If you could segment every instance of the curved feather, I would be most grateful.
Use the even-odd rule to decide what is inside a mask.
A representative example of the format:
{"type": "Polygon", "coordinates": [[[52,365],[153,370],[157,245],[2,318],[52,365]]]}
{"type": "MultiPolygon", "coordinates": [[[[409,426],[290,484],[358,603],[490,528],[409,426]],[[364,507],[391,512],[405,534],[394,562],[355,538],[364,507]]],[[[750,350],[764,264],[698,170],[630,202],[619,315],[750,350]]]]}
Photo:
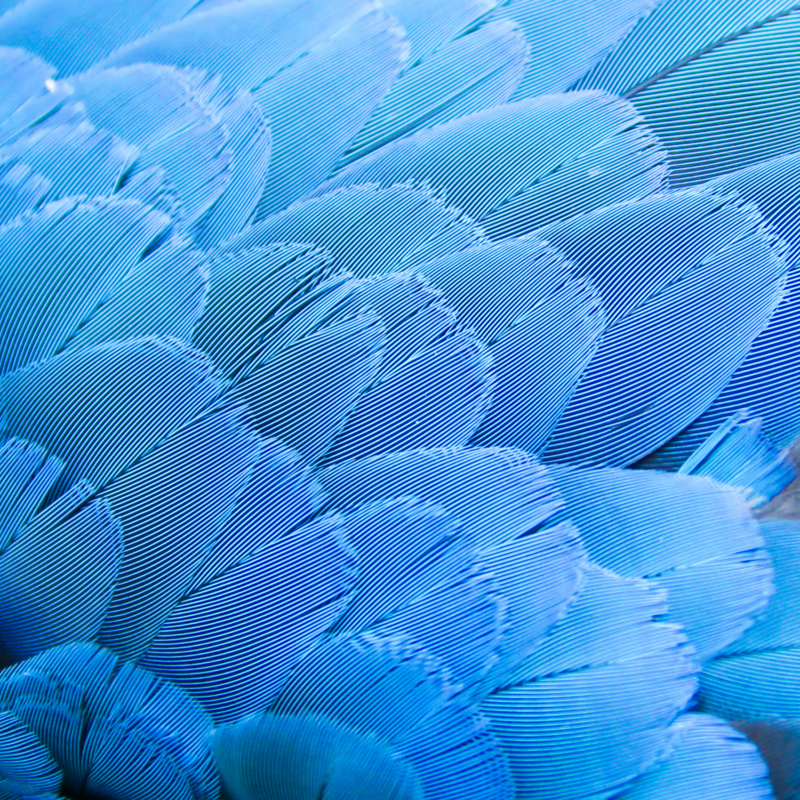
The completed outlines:
{"type": "MultiPolygon", "coordinates": [[[[779,450],[761,433],[762,418],[750,418],[746,412],[738,412],[725,422],[685,461],[678,472],[685,474],[706,475],[742,490],[750,505],[757,507],[776,496],[797,477],[797,471],[787,449],[779,450]]],[[[654,460],[662,452],[664,448],[652,455],[654,460]]]]}
{"type": "Polygon", "coordinates": [[[509,20],[497,20],[444,44],[420,64],[407,71],[397,80],[349,147],[337,168],[364,156],[385,144],[423,127],[427,127],[506,102],[519,84],[529,59],[529,46],[516,25],[509,20]]]}
{"type": "Polygon", "coordinates": [[[755,202],[786,246],[785,255],[790,271],[787,280],[786,293],[766,328],[754,341],[750,353],[710,408],[688,428],[651,456],[646,464],[675,470],[682,461],[734,413],[746,408],[752,415],[763,417],[764,432],[780,447],[788,447],[800,431],[800,409],[796,405],[794,388],[800,378],[800,360],[796,358],[798,321],[800,317],[800,277],[796,269],[800,255],[800,231],[797,227],[797,181],[800,176],[800,156],[791,156],[764,163],[714,180],[710,185],[719,191],[736,191],[747,201],[755,202]]]}
{"type": "Polygon", "coordinates": [[[773,571],[759,528],[739,493],[710,479],[656,472],[612,469],[587,470],[555,466],[550,469],[566,500],[569,516],[579,528],[591,560],[627,578],[648,578],[668,590],[669,621],[681,624],[695,649],[698,662],[707,661],[740,637],[765,608],[773,590],[773,571]]]}
{"type": "Polygon", "coordinates": [[[441,505],[463,524],[462,535],[478,549],[516,539],[540,526],[564,505],[553,482],[542,465],[530,454],[517,450],[497,448],[449,448],[385,454],[361,460],[348,461],[320,470],[317,476],[336,507],[342,508],[389,498],[410,496],[441,505]]]}
{"type": "Polygon", "coordinates": [[[355,796],[368,800],[422,800],[422,792],[412,767],[376,737],[362,735],[316,714],[282,715],[265,714],[248,718],[235,725],[218,728],[213,733],[212,746],[225,790],[234,800],[341,800],[355,796]]]}
{"type": "Polygon", "coordinates": [[[221,252],[228,253],[279,242],[309,242],[324,248],[331,254],[337,267],[361,277],[410,268],[445,254],[462,250],[482,242],[483,236],[470,220],[448,206],[430,190],[400,185],[381,190],[372,185],[354,187],[302,202],[257,224],[225,245],[221,252]],[[385,230],[393,230],[391,238],[384,236],[385,230]]]}
{"type": "Polygon", "coordinates": [[[132,175],[154,166],[162,167],[175,190],[179,201],[178,209],[183,225],[191,225],[211,206],[224,190],[230,178],[231,153],[228,147],[229,133],[212,98],[213,88],[205,77],[193,72],[152,64],[140,64],[116,69],[92,70],[69,79],[74,92],[73,99],[83,104],[89,117],[95,124],[116,134],[141,150],[132,175]]]}
{"type": "Polygon", "coordinates": [[[251,411],[253,424],[264,435],[277,437],[301,453],[306,460],[313,463],[325,454],[364,390],[373,382],[382,359],[382,346],[386,338],[379,318],[370,312],[331,323],[259,364],[236,389],[236,396],[246,402],[251,411]]]}
{"type": "Polygon", "coordinates": [[[145,62],[200,69],[219,75],[230,89],[253,90],[302,57],[310,44],[339,30],[363,13],[369,4],[363,0],[344,0],[340,2],[319,2],[315,0],[281,0],[277,3],[260,0],[240,0],[211,8],[208,3],[198,3],[195,10],[178,21],[153,31],[115,51],[98,65],[104,67],[130,65],[145,62]]]}
{"type": "Polygon", "coordinates": [[[15,163],[22,162],[49,180],[46,200],[51,201],[74,195],[84,195],[90,197],[113,194],[131,169],[139,155],[139,150],[107,131],[97,129],[87,120],[72,124],[40,124],[29,133],[19,136],[11,143],[0,148],[0,158],[15,163]]]}
{"type": "Polygon", "coordinates": [[[465,792],[476,798],[510,799],[513,794],[506,763],[484,721],[465,703],[454,696],[441,669],[424,650],[400,639],[383,639],[364,634],[354,638],[337,638],[311,651],[290,678],[270,710],[279,715],[319,714],[364,734],[372,734],[393,747],[414,769],[425,797],[440,800],[462,798],[465,792]]]}
{"type": "Polygon", "coordinates": [[[0,649],[5,664],[20,661],[46,649],[74,641],[91,640],[97,635],[110,604],[122,558],[122,529],[104,500],[87,502],[91,491],[85,484],[80,483],[58,501],[47,507],[17,532],[13,542],[5,549],[0,560],[0,591],[6,599],[0,612],[0,649]],[[76,577],[80,582],[80,601],[76,602],[75,585],[76,577]]]}
{"type": "Polygon", "coordinates": [[[658,760],[670,742],[670,725],[695,691],[694,670],[678,627],[652,621],[665,612],[664,594],[646,582],[626,580],[593,566],[583,590],[563,620],[554,627],[540,647],[517,672],[510,686],[494,693],[481,704],[509,758],[518,798],[612,797],[658,760]]]}
{"type": "Polygon", "coordinates": [[[36,442],[64,461],[65,469],[51,491],[52,497],[83,478],[99,490],[176,430],[190,422],[221,393],[224,385],[204,355],[174,340],[144,338],[123,342],[113,342],[93,348],[66,353],[28,368],[6,375],[0,382],[0,393],[4,406],[6,436],[14,435],[36,442]]]}
{"type": "Polygon", "coordinates": [[[44,448],[17,438],[10,438],[0,449],[0,554],[10,545],[19,531],[28,523],[43,503],[52,485],[56,482],[64,467],[63,462],[55,456],[48,456],[44,448]]]}
{"type": "Polygon", "coordinates": [[[45,747],[32,731],[10,712],[0,712],[0,796],[7,798],[36,796],[46,799],[50,797],[54,798],[60,787],[62,778],[61,771],[45,747]]]}
{"type": "Polygon", "coordinates": [[[326,496],[310,469],[297,453],[276,440],[261,440],[257,463],[253,467],[247,485],[236,500],[236,506],[220,527],[213,546],[205,555],[202,563],[192,581],[192,591],[208,582],[259,549],[284,537],[301,523],[308,520],[325,504],[326,496]]]}
{"type": "Polygon", "coordinates": [[[733,796],[745,800],[771,800],[773,796],[765,764],[754,745],[743,735],[719,719],[704,714],[684,714],[673,725],[675,739],[668,757],[650,772],[639,778],[634,787],[620,796],[624,800],[667,800],[678,795],[703,797],[709,800],[725,800],[733,796]]]}
{"type": "Polygon", "coordinates": [[[220,526],[232,511],[258,460],[260,442],[249,423],[245,407],[230,404],[212,409],[175,432],[159,446],[144,455],[104,490],[103,494],[123,526],[125,552],[113,598],[99,635],[100,642],[126,658],[136,658],[145,650],[192,582],[193,578],[219,533],[220,526]]]}
{"type": "Polygon", "coordinates": [[[30,166],[22,162],[12,159],[0,164],[0,226],[4,226],[13,219],[27,212],[32,212],[45,201],[51,185],[50,181],[44,176],[32,171],[30,166]]]}
{"type": "Polygon", "coordinates": [[[734,723],[734,727],[743,733],[757,745],[761,755],[769,766],[769,775],[777,800],[789,798],[800,789],[800,727],[796,719],[770,722],[750,722],[738,721],[734,723]]]}
{"type": "Polygon", "coordinates": [[[445,44],[477,25],[488,12],[497,5],[497,0],[447,0],[432,6],[424,0],[384,0],[383,5],[387,12],[396,17],[407,32],[411,46],[409,65],[414,65],[428,57],[445,44]]]}
{"type": "Polygon", "coordinates": [[[178,236],[174,236],[133,265],[113,295],[77,331],[69,341],[67,349],[74,350],[90,347],[111,341],[119,341],[145,336],[169,337],[188,343],[204,310],[208,289],[208,268],[205,256],[188,241],[178,236]]]}
{"type": "Polygon", "coordinates": [[[261,544],[258,549],[179,601],[137,663],[181,686],[204,706],[218,723],[236,721],[247,714],[266,709],[305,651],[309,649],[339,615],[345,603],[351,578],[351,558],[342,540],[342,520],[336,514],[312,522],[274,542],[261,544]]]}
{"type": "Polygon", "coordinates": [[[528,233],[550,222],[619,201],[645,196],[659,189],[665,173],[665,153],[630,104],[597,92],[581,92],[541,97],[494,107],[438,125],[386,146],[350,165],[314,191],[314,196],[345,186],[373,181],[385,187],[403,181],[424,182],[446,195],[448,202],[473,217],[496,239],[528,233]]]}
{"type": "Polygon", "coordinates": [[[150,31],[180,18],[196,4],[197,0],[147,0],[139,5],[123,8],[108,0],[84,0],[68,7],[53,0],[23,0],[0,17],[0,44],[27,48],[40,57],[54,64],[63,76],[82,71],[117,48],[140,37],[150,31]]]}
{"type": "Polygon", "coordinates": [[[408,50],[403,31],[392,18],[380,11],[374,11],[357,19],[342,30],[309,46],[305,54],[254,90],[254,98],[271,122],[274,140],[269,178],[256,211],[256,219],[262,219],[281,210],[311,190],[328,176],[341,156],[388,90],[406,62],[408,50]]]}
{"type": "Polygon", "coordinates": [[[180,800],[214,800],[218,795],[218,780],[206,739],[212,723],[204,711],[181,690],[91,644],[72,644],[48,650],[0,673],[0,708],[17,716],[40,739],[64,773],[63,791],[70,796],[84,792],[101,796],[124,796],[136,800],[151,800],[166,796],[180,800]]]}
{"type": "Polygon", "coordinates": [[[83,203],[68,199],[48,206],[37,213],[0,230],[0,342],[0,374],[5,374],[55,355],[66,346],[84,324],[90,321],[106,302],[124,289],[128,277],[148,251],[154,247],[169,228],[169,220],[159,213],[134,201],[99,200],[83,203]]]}
{"type": "Polygon", "coordinates": [[[574,0],[568,3],[543,2],[539,0],[514,0],[504,4],[493,13],[493,18],[510,19],[519,24],[530,46],[532,56],[521,84],[512,97],[517,100],[549,93],[565,91],[607,55],[639,19],[647,14],[655,4],[649,0],[628,0],[621,2],[574,0]]]}
{"type": "MultiPolygon", "coordinates": [[[[0,47],[0,72],[3,88],[0,110],[0,116],[7,117],[15,111],[24,103],[31,98],[46,91],[45,83],[55,76],[55,68],[31,53],[21,48],[0,47]]],[[[0,5],[0,11],[5,11],[0,5]]]]}
{"type": "MultiPolygon", "coordinates": [[[[678,236],[678,226],[660,243],[664,253],[674,253],[673,260],[665,259],[667,271],[658,276],[659,289],[611,324],[545,451],[544,459],[621,466],[636,462],[677,434],[707,409],[748,354],[752,342],[765,327],[783,295],[786,266],[777,245],[764,226],[763,219],[753,207],[724,204],[725,212],[714,214],[700,253],[692,247],[683,261],[684,240],[678,236]]],[[[588,220],[590,230],[599,231],[604,215],[600,214],[596,221],[588,220]]],[[[630,205],[630,217],[635,220],[639,213],[636,204],[630,205]]]]}

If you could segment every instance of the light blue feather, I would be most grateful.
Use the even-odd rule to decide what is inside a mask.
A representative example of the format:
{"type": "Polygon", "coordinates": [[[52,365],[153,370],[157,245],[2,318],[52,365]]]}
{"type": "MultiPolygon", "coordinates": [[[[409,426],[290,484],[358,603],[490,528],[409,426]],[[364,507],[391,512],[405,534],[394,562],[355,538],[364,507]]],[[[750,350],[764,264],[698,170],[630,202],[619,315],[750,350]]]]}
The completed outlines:
{"type": "Polygon", "coordinates": [[[308,714],[294,715],[265,714],[250,717],[235,725],[217,728],[213,733],[212,747],[226,792],[234,800],[342,800],[356,796],[365,800],[422,800],[422,791],[412,768],[390,748],[373,736],[359,734],[322,716],[308,714]]]}
{"type": "Polygon", "coordinates": [[[621,2],[610,0],[572,0],[568,2],[543,2],[539,0],[512,0],[497,8],[492,16],[501,19],[508,18],[519,24],[530,46],[531,59],[521,84],[513,96],[514,100],[568,90],[575,81],[580,78],[606,56],[640,18],[648,13],[656,3],[649,0],[628,0],[621,2]]]}
{"type": "Polygon", "coordinates": [[[46,198],[51,185],[50,181],[44,176],[34,172],[29,165],[12,159],[0,164],[0,226],[4,226],[16,217],[36,209],[46,198]]]}
{"type": "Polygon", "coordinates": [[[669,800],[677,796],[705,798],[709,800],[728,800],[735,797],[744,800],[770,800],[774,797],[765,764],[754,745],[743,735],[719,719],[704,714],[687,714],[680,716],[673,726],[674,738],[671,749],[664,761],[639,779],[633,788],[621,795],[621,800],[669,800]]]}
{"type": "Polygon", "coordinates": [[[28,368],[6,375],[0,382],[0,388],[5,414],[5,433],[34,441],[64,461],[65,469],[52,491],[56,495],[82,478],[99,490],[176,430],[190,422],[221,393],[225,384],[214,371],[207,357],[175,340],[143,338],[66,353],[28,368]]]}
{"type": "Polygon", "coordinates": [[[312,243],[327,250],[338,268],[362,277],[411,268],[446,254],[459,251],[483,242],[484,238],[473,222],[449,206],[430,190],[401,185],[380,189],[372,185],[354,187],[300,203],[257,224],[243,234],[234,238],[221,249],[222,254],[280,242],[297,242],[312,243]],[[392,237],[384,236],[386,230],[393,230],[392,237]]]}
{"type": "Polygon", "coordinates": [[[364,634],[355,638],[336,638],[310,652],[288,681],[271,710],[275,714],[319,714],[363,734],[371,734],[390,745],[409,762],[417,775],[426,800],[455,800],[468,791],[472,797],[489,800],[509,800],[513,795],[505,761],[485,723],[468,704],[458,698],[447,682],[445,673],[426,651],[402,639],[383,639],[364,634]]]}
{"type": "Polygon", "coordinates": [[[516,25],[509,20],[497,20],[445,44],[418,65],[407,71],[398,79],[349,147],[345,157],[340,161],[339,168],[394,140],[418,130],[506,102],[519,84],[529,59],[529,46],[516,25]]]}
{"type": "Polygon", "coordinates": [[[630,104],[597,92],[583,92],[534,98],[491,108],[423,130],[386,146],[352,164],[314,191],[315,196],[336,188],[370,182],[386,186],[403,181],[425,182],[446,195],[447,201],[481,223],[494,239],[526,234],[550,222],[619,201],[646,196],[661,187],[665,169],[665,152],[630,104]]]}
{"type": "Polygon", "coordinates": [[[271,124],[273,133],[272,160],[267,184],[256,211],[256,219],[262,219],[279,211],[307,193],[329,176],[337,162],[388,91],[407,59],[408,49],[403,31],[392,18],[377,10],[361,17],[333,35],[310,44],[303,56],[260,85],[252,94],[271,124]]]}
{"type": "MultiPolygon", "coordinates": [[[[661,242],[664,253],[672,253],[674,261],[665,260],[667,271],[658,277],[658,291],[635,305],[607,328],[597,352],[545,450],[544,459],[621,466],[636,462],[680,432],[710,405],[745,358],[753,341],[766,326],[784,294],[786,264],[773,237],[769,234],[760,215],[752,206],[735,204],[712,216],[699,250],[692,247],[683,261],[682,252],[686,245],[676,225],[661,242]]],[[[600,213],[590,227],[598,232],[605,215],[600,213]]],[[[626,217],[638,218],[637,204],[632,204],[626,217]]],[[[608,275],[612,256],[609,252],[608,275]]],[[[636,239],[627,239],[635,247],[636,239]]]]}
{"type": "Polygon", "coordinates": [[[740,493],[707,478],[643,471],[611,469],[584,470],[557,466],[550,468],[567,503],[567,513],[580,530],[591,560],[627,578],[648,578],[668,590],[669,621],[681,624],[695,649],[698,662],[707,661],[737,639],[763,611],[773,591],[773,570],[758,527],[740,493]]]}
{"type": "Polygon", "coordinates": [[[509,758],[518,798],[609,798],[616,795],[659,758],[670,742],[670,725],[695,690],[694,669],[678,627],[652,621],[666,610],[664,595],[648,583],[623,579],[596,567],[591,570],[583,590],[562,621],[556,625],[538,649],[518,671],[508,687],[492,694],[481,705],[509,758]]]}
{"type": "Polygon", "coordinates": [[[214,800],[218,795],[218,780],[206,739],[212,723],[206,713],[181,690],[91,644],[72,644],[46,651],[0,673],[0,710],[13,713],[40,739],[64,773],[63,791],[69,796],[82,793],[103,796],[133,796],[146,800],[168,797],[178,800],[214,800]]]}
{"type": "Polygon", "coordinates": [[[198,0],[148,0],[137,5],[123,8],[108,0],[81,0],[67,7],[53,0],[23,0],[0,17],[0,45],[23,47],[55,65],[63,76],[84,70],[117,48],[145,34],[154,28],[177,20],[196,4],[198,0]]]}
{"type": "Polygon", "coordinates": [[[84,203],[68,198],[47,207],[0,230],[0,374],[5,374],[55,355],[66,347],[72,338],[110,300],[125,290],[127,279],[143,258],[169,229],[169,219],[136,201],[97,200],[84,203]]]}
{"type": "Polygon", "coordinates": [[[411,495],[443,506],[463,524],[462,535],[481,548],[519,538],[544,523],[564,505],[554,483],[542,465],[531,455],[522,451],[498,448],[452,448],[413,451],[387,454],[342,463],[319,471],[318,477],[334,505],[341,508],[378,500],[411,495]]]}
{"type": "Polygon", "coordinates": [[[579,88],[600,88],[629,98],[640,108],[671,154],[674,168],[671,178],[673,185],[689,185],[780,155],[796,151],[800,142],[800,118],[791,99],[797,90],[797,48],[792,45],[800,34],[800,17],[792,0],[666,0],[632,29],[630,33],[587,78],[578,83],[579,88]]]}
{"type": "Polygon", "coordinates": [[[301,657],[336,619],[345,604],[351,579],[352,560],[343,540],[341,516],[329,515],[306,525],[276,541],[259,545],[253,552],[180,600],[137,663],[180,686],[201,703],[217,723],[235,721],[250,713],[266,710],[301,657]]]}

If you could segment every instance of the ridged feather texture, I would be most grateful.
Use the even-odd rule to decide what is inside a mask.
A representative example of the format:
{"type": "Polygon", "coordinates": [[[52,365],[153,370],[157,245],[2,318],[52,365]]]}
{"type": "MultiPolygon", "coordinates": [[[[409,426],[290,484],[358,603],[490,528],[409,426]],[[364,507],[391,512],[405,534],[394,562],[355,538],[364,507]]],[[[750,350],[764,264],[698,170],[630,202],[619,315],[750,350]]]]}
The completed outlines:
{"type": "Polygon", "coordinates": [[[754,516],[798,477],[790,447],[800,434],[800,4],[792,0],[242,0],[0,0],[0,800],[740,800],[800,797],[800,522],[754,516]]]}

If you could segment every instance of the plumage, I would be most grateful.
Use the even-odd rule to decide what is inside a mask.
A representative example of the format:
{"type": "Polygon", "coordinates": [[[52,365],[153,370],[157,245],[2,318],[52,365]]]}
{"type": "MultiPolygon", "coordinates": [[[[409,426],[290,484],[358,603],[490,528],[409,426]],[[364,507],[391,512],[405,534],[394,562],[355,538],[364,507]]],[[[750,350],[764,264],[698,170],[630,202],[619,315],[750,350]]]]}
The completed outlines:
{"type": "Polygon", "coordinates": [[[797,436],[797,79],[800,12],[792,0],[442,0],[154,0],[127,6],[98,0],[0,0],[0,699],[0,797],[12,800],[346,800],[524,800],[791,797],[800,785],[796,522],[755,519],[798,475],[790,449],[797,436]]]}

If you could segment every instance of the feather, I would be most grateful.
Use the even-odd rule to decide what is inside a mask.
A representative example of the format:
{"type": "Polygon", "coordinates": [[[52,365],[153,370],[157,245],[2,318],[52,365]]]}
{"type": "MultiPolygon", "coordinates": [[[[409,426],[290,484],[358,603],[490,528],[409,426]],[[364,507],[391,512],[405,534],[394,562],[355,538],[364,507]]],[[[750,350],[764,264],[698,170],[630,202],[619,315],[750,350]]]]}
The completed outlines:
{"type": "Polygon", "coordinates": [[[740,637],[765,608],[773,590],[773,572],[757,523],[739,493],[710,479],[648,471],[609,469],[587,470],[555,466],[550,470],[565,498],[569,516],[579,529],[591,560],[627,578],[649,578],[668,590],[669,613],[666,619],[682,625],[696,651],[697,661],[705,662],[740,637]]]}
{"type": "Polygon", "coordinates": [[[45,747],[32,731],[10,712],[0,712],[0,797],[7,798],[37,796],[45,799],[49,796],[55,797],[61,784],[62,776],[61,771],[45,747]]]}
{"type": "Polygon", "coordinates": [[[497,20],[445,44],[419,65],[407,71],[399,78],[356,137],[336,168],[340,168],[390,142],[421,128],[427,127],[506,102],[519,84],[529,58],[529,44],[510,20],[497,20]]]}
{"type": "Polygon", "coordinates": [[[124,45],[97,65],[103,67],[116,67],[145,62],[203,70],[219,75],[228,88],[249,91],[254,90],[302,57],[310,45],[328,37],[362,15],[367,5],[363,0],[342,0],[338,2],[320,2],[316,0],[283,0],[268,2],[261,0],[242,0],[213,7],[207,2],[197,4],[193,12],[173,23],[157,29],[150,28],[142,38],[124,45]]]}
{"type": "Polygon", "coordinates": [[[759,418],[750,419],[745,412],[738,412],[725,422],[685,461],[678,472],[685,474],[707,475],[715,479],[741,489],[751,506],[757,507],[776,496],[797,477],[797,470],[787,450],[778,450],[761,432],[763,419],[759,418]]]}
{"type": "Polygon", "coordinates": [[[798,55],[795,48],[786,45],[800,33],[800,17],[792,0],[722,0],[667,0],[646,16],[598,67],[577,85],[581,88],[599,88],[632,99],[665,144],[673,160],[672,185],[690,185],[777,156],[795,151],[800,143],[799,118],[790,99],[796,90],[798,55]]]}
{"type": "Polygon", "coordinates": [[[286,684],[270,710],[279,715],[316,714],[364,734],[374,736],[393,747],[414,769],[426,800],[455,800],[467,793],[481,800],[511,800],[512,790],[505,762],[484,722],[470,706],[454,696],[443,672],[424,650],[401,639],[383,639],[363,634],[355,638],[336,638],[310,652],[286,684]]]}
{"type": "Polygon", "coordinates": [[[0,17],[0,45],[24,47],[55,65],[63,76],[82,71],[117,48],[136,39],[153,29],[178,19],[195,5],[198,0],[147,0],[139,5],[124,8],[108,0],[82,0],[68,7],[53,0],[23,0],[0,17]],[[90,31],[92,35],[81,35],[90,31]]]}
{"type": "Polygon", "coordinates": [[[334,505],[341,508],[388,498],[410,496],[441,505],[462,523],[462,536],[481,548],[513,540],[539,527],[564,505],[551,478],[535,458],[525,452],[499,448],[450,448],[391,453],[360,460],[348,461],[320,470],[318,477],[334,505]]]}
{"type": "Polygon", "coordinates": [[[0,230],[0,375],[57,355],[103,305],[124,289],[128,275],[169,229],[169,219],[134,201],[99,200],[82,203],[69,199],[45,206],[41,211],[0,230]]]}
{"type": "Polygon", "coordinates": [[[665,169],[665,153],[630,104],[594,91],[548,96],[497,106],[423,130],[386,146],[350,165],[313,192],[316,196],[340,187],[375,181],[385,187],[403,181],[425,182],[446,195],[448,202],[468,214],[497,239],[528,233],[550,222],[622,200],[646,196],[661,187],[665,169]]]}
{"type": "Polygon", "coordinates": [[[279,242],[298,242],[313,243],[329,252],[338,268],[362,277],[397,270],[408,269],[446,254],[459,251],[484,241],[482,234],[469,219],[447,205],[430,190],[401,185],[380,189],[372,185],[357,186],[299,203],[263,221],[224,245],[219,252],[230,253],[279,242]],[[394,230],[391,237],[384,236],[386,229],[394,230]]]}
{"type": "Polygon", "coordinates": [[[205,554],[202,564],[192,581],[192,590],[208,582],[261,548],[282,538],[321,509],[325,503],[326,495],[308,467],[296,452],[286,447],[276,440],[261,440],[258,461],[254,464],[246,486],[236,500],[236,505],[219,529],[212,549],[205,554]]]}
{"type": "Polygon", "coordinates": [[[775,793],[776,800],[789,800],[800,788],[800,727],[795,719],[769,722],[735,722],[733,726],[757,745],[761,755],[768,764],[770,780],[775,793]]]}
{"type": "Polygon", "coordinates": [[[409,64],[413,66],[427,58],[446,43],[457,38],[479,24],[487,13],[497,5],[498,0],[445,0],[432,7],[426,0],[384,0],[383,6],[388,13],[397,18],[407,32],[411,46],[409,64]]]}
{"type": "Polygon", "coordinates": [[[231,153],[228,147],[229,133],[212,98],[213,86],[200,74],[152,64],[140,64],[116,69],[94,70],[74,76],[70,81],[74,91],[73,99],[85,105],[86,112],[95,124],[116,134],[140,149],[141,154],[136,163],[134,173],[156,166],[163,168],[177,195],[182,223],[188,227],[207,211],[224,190],[230,178],[231,153]]]}
{"type": "Polygon", "coordinates": [[[23,163],[45,177],[50,183],[44,199],[49,201],[56,200],[72,195],[107,196],[114,193],[133,166],[139,155],[139,150],[106,131],[97,129],[89,122],[85,120],[77,123],[58,125],[41,124],[0,149],[0,158],[15,164],[23,163]]]}
{"type": "Polygon", "coordinates": [[[378,10],[359,18],[347,27],[328,38],[310,45],[307,52],[254,91],[254,98],[271,122],[274,140],[270,178],[256,210],[256,219],[262,219],[284,208],[311,190],[328,176],[357,133],[386,94],[407,59],[408,49],[403,32],[394,19],[378,10]]]}
{"type": "Polygon", "coordinates": [[[267,708],[301,657],[336,619],[345,604],[351,576],[351,559],[342,541],[342,519],[335,514],[310,523],[273,543],[264,543],[242,560],[179,601],[138,663],[183,688],[209,712],[217,723],[235,721],[248,714],[267,708]]]}
{"type": "Polygon", "coordinates": [[[796,521],[764,520],[761,524],[762,533],[772,556],[775,570],[775,594],[765,614],[742,637],[706,667],[701,677],[700,703],[703,709],[729,719],[758,721],[800,717],[800,703],[795,689],[800,662],[800,626],[796,617],[797,598],[800,587],[798,576],[800,526],[796,521]]]}
{"type": "Polygon", "coordinates": [[[181,690],[91,644],[72,644],[43,652],[0,673],[0,708],[17,716],[37,736],[64,773],[63,791],[70,796],[84,792],[101,796],[124,796],[145,800],[168,797],[178,800],[214,800],[218,795],[218,780],[206,739],[212,724],[204,711],[181,690]]]}
{"type": "Polygon", "coordinates": [[[122,556],[122,533],[119,523],[112,515],[106,502],[99,500],[87,503],[90,491],[87,486],[79,484],[58,501],[45,509],[17,531],[13,542],[5,549],[0,560],[0,591],[6,599],[0,612],[0,634],[2,658],[6,664],[20,661],[48,648],[74,641],[91,640],[97,635],[110,604],[122,556]],[[76,576],[80,576],[80,600],[76,602],[76,576]]]}
{"type": "Polygon", "coordinates": [[[593,566],[581,594],[562,621],[556,624],[537,651],[518,669],[509,686],[489,696],[481,705],[509,759],[518,798],[558,798],[613,797],[654,763],[670,743],[670,725],[695,691],[694,670],[678,627],[651,621],[665,612],[664,594],[643,581],[626,580],[593,566]]]}
{"type": "Polygon", "coordinates": [[[34,172],[29,165],[13,159],[0,163],[0,226],[4,226],[16,217],[34,210],[43,203],[51,187],[51,182],[44,176],[34,172]]]}
{"type": "Polygon", "coordinates": [[[174,432],[162,444],[146,454],[106,488],[103,494],[122,523],[125,552],[112,602],[101,628],[98,641],[124,657],[134,660],[146,649],[192,581],[195,574],[218,535],[219,527],[232,511],[258,459],[260,442],[248,422],[245,407],[230,404],[212,409],[174,432]]]}
{"type": "Polygon", "coordinates": [[[731,797],[747,800],[771,800],[773,796],[764,762],[751,742],[740,733],[719,719],[704,714],[685,714],[678,718],[673,727],[675,739],[672,743],[672,749],[667,759],[637,781],[633,788],[621,795],[621,800],[669,800],[677,795],[702,797],[708,800],[726,800],[731,797]]]}
{"type": "Polygon", "coordinates": [[[233,800],[270,800],[280,797],[290,800],[344,800],[356,796],[365,800],[422,800],[422,791],[411,767],[390,748],[372,736],[365,736],[321,716],[306,714],[294,716],[266,714],[247,718],[235,725],[217,728],[213,733],[212,746],[225,790],[233,800]]]}
{"type": "Polygon", "coordinates": [[[790,268],[785,295],[766,328],[755,340],[747,357],[716,400],[700,418],[649,458],[645,465],[676,470],[682,461],[734,413],[747,408],[753,416],[763,417],[764,432],[781,448],[790,445],[800,432],[800,408],[796,405],[794,388],[800,379],[800,359],[796,358],[798,321],[800,317],[800,274],[796,268],[800,256],[800,231],[797,227],[797,185],[800,156],[791,156],[764,163],[714,180],[710,185],[717,191],[736,192],[747,201],[756,203],[766,219],[784,242],[786,260],[790,268]]]}
{"type": "Polygon", "coordinates": [[[5,433],[36,442],[64,461],[66,467],[51,491],[51,498],[82,478],[99,490],[169,435],[192,420],[222,392],[225,383],[214,372],[206,356],[174,340],[144,338],[123,342],[114,342],[83,350],[69,352],[3,377],[0,386],[5,414],[5,433]]]}
{"type": "Polygon", "coordinates": [[[649,0],[628,0],[620,2],[606,0],[559,2],[543,2],[539,0],[512,0],[497,8],[492,16],[501,19],[509,18],[519,24],[529,44],[532,56],[521,84],[512,97],[516,100],[566,90],[600,61],[640,18],[646,15],[656,3],[649,0]]]}
{"type": "MultiPolygon", "coordinates": [[[[754,207],[733,203],[712,216],[700,253],[692,247],[685,262],[677,257],[685,246],[677,225],[660,245],[674,257],[665,261],[667,270],[655,279],[660,290],[641,301],[607,328],[602,341],[545,450],[544,459],[621,466],[638,461],[686,427],[710,405],[745,358],[756,336],[764,329],[783,295],[786,264],[754,207]]],[[[620,216],[612,212],[612,219],[639,218],[638,204],[631,204],[620,216]]],[[[590,231],[599,232],[606,214],[601,212],[587,222],[590,231]]],[[[645,219],[652,216],[649,202],[645,219]]],[[[584,223],[575,220],[577,232],[584,223]]],[[[627,239],[635,247],[636,237],[627,239]]],[[[632,249],[633,264],[638,261],[632,249]]]]}

